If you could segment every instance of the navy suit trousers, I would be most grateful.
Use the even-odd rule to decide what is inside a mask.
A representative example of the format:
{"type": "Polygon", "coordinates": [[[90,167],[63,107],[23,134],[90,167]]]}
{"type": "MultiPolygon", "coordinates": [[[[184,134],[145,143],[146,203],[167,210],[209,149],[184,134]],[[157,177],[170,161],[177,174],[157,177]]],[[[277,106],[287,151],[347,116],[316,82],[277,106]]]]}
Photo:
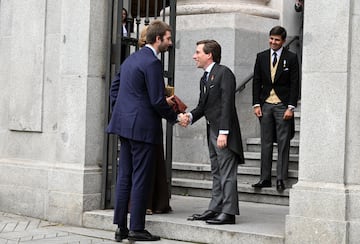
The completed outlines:
{"type": "Polygon", "coordinates": [[[120,137],[121,143],[119,156],[118,175],[116,186],[114,217],[114,223],[123,228],[127,227],[127,218],[128,208],[130,208],[130,230],[136,231],[145,229],[145,224],[146,206],[151,183],[151,176],[155,144],[146,143],[120,137]]]}

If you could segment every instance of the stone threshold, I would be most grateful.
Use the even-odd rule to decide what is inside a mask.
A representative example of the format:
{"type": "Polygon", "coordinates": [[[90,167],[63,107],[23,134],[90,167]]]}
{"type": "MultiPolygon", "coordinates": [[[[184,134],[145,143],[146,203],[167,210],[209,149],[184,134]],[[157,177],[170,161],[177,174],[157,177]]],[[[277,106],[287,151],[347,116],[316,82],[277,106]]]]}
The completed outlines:
{"type": "MultiPolygon", "coordinates": [[[[156,214],[146,216],[146,228],[152,233],[167,239],[185,241],[192,243],[229,243],[250,244],[254,243],[271,244],[284,244],[285,218],[289,210],[288,206],[284,206],[246,202],[239,202],[240,208],[240,215],[236,217],[236,225],[209,225],[202,221],[188,221],[186,218],[194,213],[200,213],[206,210],[209,203],[209,199],[205,198],[173,195],[171,200],[172,212],[168,214],[156,214]]],[[[113,210],[95,210],[83,213],[83,227],[107,230],[115,230],[116,226],[112,224],[113,214],[113,210]]]]}

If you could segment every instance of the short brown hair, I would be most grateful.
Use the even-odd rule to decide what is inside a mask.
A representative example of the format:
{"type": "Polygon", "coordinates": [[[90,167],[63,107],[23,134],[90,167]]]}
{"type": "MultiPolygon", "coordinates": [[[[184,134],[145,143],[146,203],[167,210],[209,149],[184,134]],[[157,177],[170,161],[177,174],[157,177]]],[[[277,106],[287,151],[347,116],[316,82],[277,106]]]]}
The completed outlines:
{"type": "Polygon", "coordinates": [[[171,32],[172,29],[171,28],[168,24],[162,21],[158,20],[153,20],[149,25],[147,29],[146,38],[146,43],[151,44],[155,43],[157,35],[158,36],[160,36],[160,39],[163,40],[163,38],[166,32],[169,31],[171,32]]]}
{"type": "Polygon", "coordinates": [[[207,54],[211,53],[213,58],[213,61],[217,63],[220,63],[221,59],[221,47],[219,43],[217,41],[213,40],[201,40],[196,43],[196,45],[204,44],[203,51],[207,54]]]}
{"type": "Polygon", "coordinates": [[[281,36],[282,40],[286,40],[287,34],[286,29],[284,27],[280,26],[276,26],[272,28],[269,33],[270,37],[272,35],[277,35],[281,36]]]}

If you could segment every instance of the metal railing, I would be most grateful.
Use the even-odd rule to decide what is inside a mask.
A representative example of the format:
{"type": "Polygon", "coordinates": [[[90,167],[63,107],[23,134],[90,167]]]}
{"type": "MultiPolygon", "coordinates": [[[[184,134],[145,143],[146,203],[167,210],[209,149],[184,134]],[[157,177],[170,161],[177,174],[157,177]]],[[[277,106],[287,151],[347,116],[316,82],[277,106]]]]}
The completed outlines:
{"type": "MultiPolygon", "coordinates": [[[[138,42],[141,24],[148,25],[151,18],[161,18],[165,21],[165,15],[169,17],[169,23],[173,30],[173,40],[175,40],[176,14],[176,0],[108,0],[108,43],[106,71],[105,78],[106,82],[105,93],[105,111],[104,122],[105,126],[110,122],[111,112],[109,101],[109,92],[111,84],[111,79],[114,74],[119,68],[122,62],[122,56],[127,57],[133,49],[138,50],[138,42]],[[127,29],[129,32],[129,36],[124,36],[122,28],[122,8],[126,5],[128,12],[128,16],[126,20],[127,29]],[[136,30],[136,35],[131,36],[132,30],[136,30]],[[126,49],[121,48],[125,45],[126,49]]],[[[104,137],[103,148],[102,181],[102,185],[101,208],[113,208],[115,186],[117,175],[117,158],[119,147],[118,136],[105,133],[104,137]]],[[[168,49],[167,68],[164,72],[169,85],[174,85],[175,47],[168,49]]],[[[168,167],[171,167],[172,151],[172,127],[168,124],[166,132],[166,144],[165,159],[168,167]]],[[[164,68],[165,64],[165,57],[161,54],[161,60],[164,68]]],[[[169,177],[171,177],[171,172],[168,171],[169,177]]]]}

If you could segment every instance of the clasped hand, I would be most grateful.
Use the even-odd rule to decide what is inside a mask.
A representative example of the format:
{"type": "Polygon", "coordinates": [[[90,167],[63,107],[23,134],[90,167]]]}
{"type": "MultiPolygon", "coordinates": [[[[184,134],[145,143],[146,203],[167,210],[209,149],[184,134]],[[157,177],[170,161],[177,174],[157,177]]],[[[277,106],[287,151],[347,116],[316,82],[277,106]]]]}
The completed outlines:
{"type": "Polygon", "coordinates": [[[187,127],[190,123],[190,115],[187,113],[181,113],[177,116],[179,116],[179,120],[178,124],[182,126],[183,127],[187,127]]]}

